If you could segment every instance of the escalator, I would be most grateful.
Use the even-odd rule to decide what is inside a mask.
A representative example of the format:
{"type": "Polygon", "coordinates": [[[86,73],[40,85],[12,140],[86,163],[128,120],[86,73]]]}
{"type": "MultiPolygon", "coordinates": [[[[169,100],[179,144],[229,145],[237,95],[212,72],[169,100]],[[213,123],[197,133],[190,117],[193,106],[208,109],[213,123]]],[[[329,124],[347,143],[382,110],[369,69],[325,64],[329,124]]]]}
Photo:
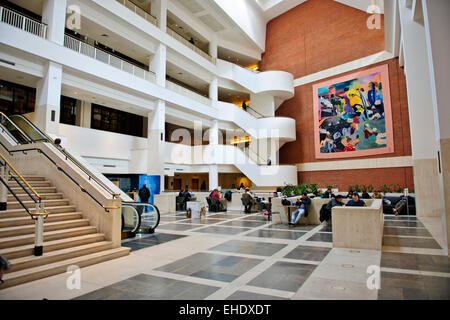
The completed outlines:
{"type": "MultiPolygon", "coordinates": [[[[133,237],[139,234],[144,234],[153,233],[158,225],[160,220],[160,214],[159,210],[154,204],[146,203],[130,202],[119,192],[114,190],[99,179],[99,174],[94,174],[82,162],[65,150],[62,150],[55,145],[52,139],[38,128],[30,121],[22,115],[17,115],[7,116],[0,112],[0,130],[5,138],[12,146],[19,145],[25,145],[28,147],[23,151],[30,151],[35,150],[40,153],[42,153],[39,148],[32,145],[38,143],[45,143],[52,146],[52,151],[62,154],[63,158],[78,169],[82,171],[82,174],[86,175],[89,181],[105,191],[114,199],[122,199],[121,207],[122,215],[122,239],[133,237]]],[[[10,154],[15,151],[10,151],[5,144],[0,142],[1,147],[10,154]]],[[[99,205],[103,205],[95,199],[91,196],[99,205]]],[[[86,192],[80,185],[81,191],[86,192]]],[[[46,158],[53,162],[47,155],[46,158]]],[[[61,169],[55,164],[58,170],[62,170],[61,169]]],[[[103,206],[107,212],[107,207],[103,206]]]]}

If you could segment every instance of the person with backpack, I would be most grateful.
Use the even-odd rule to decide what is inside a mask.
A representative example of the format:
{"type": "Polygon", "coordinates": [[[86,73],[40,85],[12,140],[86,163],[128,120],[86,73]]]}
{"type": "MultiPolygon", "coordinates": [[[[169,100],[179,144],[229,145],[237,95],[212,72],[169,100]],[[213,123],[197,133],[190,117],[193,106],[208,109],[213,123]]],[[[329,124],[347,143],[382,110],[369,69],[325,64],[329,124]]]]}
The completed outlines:
{"type": "Polygon", "coordinates": [[[320,211],[320,222],[327,221],[328,224],[331,220],[332,214],[332,208],[336,206],[342,206],[344,205],[343,200],[343,196],[341,195],[337,195],[336,197],[331,199],[328,203],[323,205],[320,211]]]}
{"type": "MultiPolygon", "coordinates": [[[[146,184],[143,184],[143,186],[139,191],[139,195],[138,193],[141,203],[148,203],[149,199],[151,195],[151,194],[150,190],[146,187],[146,184]]],[[[144,212],[147,212],[148,209],[146,205],[144,208],[144,212]]]]}

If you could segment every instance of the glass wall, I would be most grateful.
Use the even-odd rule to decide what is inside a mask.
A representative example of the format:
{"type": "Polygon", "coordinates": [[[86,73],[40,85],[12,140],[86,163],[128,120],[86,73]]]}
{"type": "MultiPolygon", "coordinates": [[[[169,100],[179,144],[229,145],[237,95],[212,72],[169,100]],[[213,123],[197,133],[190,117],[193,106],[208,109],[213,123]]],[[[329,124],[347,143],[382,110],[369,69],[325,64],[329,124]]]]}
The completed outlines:
{"type": "Polygon", "coordinates": [[[91,128],[101,130],[119,133],[141,137],[144,137],[143,130],[143,117],[138,115],[125,112],[99,105],[95,104],[92,104],[91,119],[91,128]]]}
{"type": "Polygon", "coordinates": [[[76,125],[77,100],[75,99],[64,96],[61,96],[60,109],[60,123],[62,123],[72,125],[76,125]]]}
{"type": "Polygon", "coordinates": [[[36,89],[12,83],[6,81],[0,80],[0,111],[8,115],[12,115],[23,114],[27,113],[34,112],[35,107],[36,93],[36,89]]]}

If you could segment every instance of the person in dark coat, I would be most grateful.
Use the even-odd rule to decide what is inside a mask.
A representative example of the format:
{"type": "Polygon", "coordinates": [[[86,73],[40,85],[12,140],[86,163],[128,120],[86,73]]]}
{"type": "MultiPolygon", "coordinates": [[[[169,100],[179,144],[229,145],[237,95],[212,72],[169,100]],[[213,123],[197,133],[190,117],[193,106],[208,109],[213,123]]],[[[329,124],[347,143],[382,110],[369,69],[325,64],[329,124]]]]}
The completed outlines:
{"type": "MultiPolygon", "coordinates": [[[[148,203],[149,199],[151,195],[151,194],[150,190],[146,187],[146,184],[143,184],[143,186],[139,191],[139,196],[141,203],[148,203]]],[[[147,207],[145,207],[145,212],[147,212],[147,207]]]]}

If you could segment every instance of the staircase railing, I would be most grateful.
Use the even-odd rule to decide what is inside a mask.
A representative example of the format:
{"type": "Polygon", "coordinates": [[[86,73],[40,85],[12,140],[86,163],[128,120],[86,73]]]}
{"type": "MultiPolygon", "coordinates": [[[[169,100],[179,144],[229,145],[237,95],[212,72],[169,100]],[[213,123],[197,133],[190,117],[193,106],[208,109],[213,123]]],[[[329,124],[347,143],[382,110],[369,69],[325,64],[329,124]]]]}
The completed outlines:
{"type": "Polygon", "coordinates": [[[20,115],[14,115],[9,117],[13,123],[20,127],[21,124],[23,127],[27,126],[29,130],[24,130],[31,134],[35,133],[33,139],[32,137],[32,142],[47,142],[54,146],[58,151],[64,155],[65,159],[71,162],[87,175],[88,179],[93,181],[99,186],[111,195],[113,199],[117,198],[120,194],[113,191],[101,181],[95,177],[96,176],[81,164],[72,156],[66,151],[59,148],[55,145],[53,140],[30,121],[26,118],[20,115]]]}
{"type": "MultiPolygon", "coordinates": [[[[43,252],[43,227],[44,219],[51,213],[44,209],[44,203],[42,202],[45,198],[39,194],[2,154],[0,154],[0,163],[1,167],[0,174],[0,180],[5,188],[9,191],[35,222],[35,239],[34,256],[41,256],[43,252]],[[7,178],[8,173],[33,201],[36,207],[35,212],[31,212],[29,209],[16,194],[8,184],[8,179],[7,178]],[[16,175],[15,177],[10,171],[13,171],[16,175]],[[26,188],[27,186],[30,191],[30,193],[26,188]],[[34,198],[32,194],[34,194],[34,198]]],[[[0,191],[2,199],[0,201],[4,201],[5,205],[2,209],[6,210],[7,199],[6,190],[4,188],[0,191]]]]}

